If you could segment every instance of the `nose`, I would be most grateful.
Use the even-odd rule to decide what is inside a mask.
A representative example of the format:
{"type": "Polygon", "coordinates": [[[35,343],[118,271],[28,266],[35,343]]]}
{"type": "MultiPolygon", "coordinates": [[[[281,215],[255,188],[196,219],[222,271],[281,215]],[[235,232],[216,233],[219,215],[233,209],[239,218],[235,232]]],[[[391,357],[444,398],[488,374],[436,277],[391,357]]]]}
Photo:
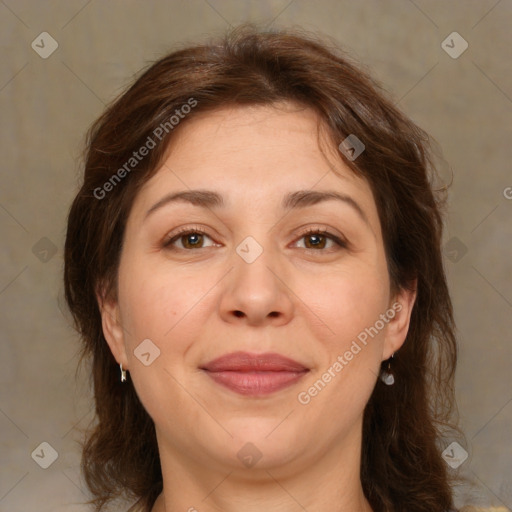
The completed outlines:
{"type": "Polygon", "coordinates": [[[293,316],[294,307],[292,291],[284,273],[279,267],[269,251],[265,251],[254,261],[250,263],[244,261],[236,252],[233,256],[234,269],[228,273],[220,304],[220,314],[223,320],[230,323],[243,324],[253,326],[271,325],[275,326],[284,325],[290,321],[293,316]]]}

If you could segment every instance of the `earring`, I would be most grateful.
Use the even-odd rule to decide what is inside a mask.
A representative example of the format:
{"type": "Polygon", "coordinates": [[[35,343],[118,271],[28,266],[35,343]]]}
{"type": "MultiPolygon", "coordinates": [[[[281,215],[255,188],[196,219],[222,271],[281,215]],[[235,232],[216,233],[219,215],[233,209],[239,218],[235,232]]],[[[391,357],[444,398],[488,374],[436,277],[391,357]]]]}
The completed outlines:
{"type": "Polygon", "coordinates": [[[382,371],[380,378],[385,384],[389,386],[394,384],[395,381],[394,376],[391,371],[391,361],[394,356],[394,352],[388,360],[388,363],[387,370],[382,371]]]}
{"type": "Polygon", "coordinates": [[[121,378],[121,382],[125,382],[127,379],[126,374],[126,370],[123,370],[122,363],[120,364],[121,378]]]}

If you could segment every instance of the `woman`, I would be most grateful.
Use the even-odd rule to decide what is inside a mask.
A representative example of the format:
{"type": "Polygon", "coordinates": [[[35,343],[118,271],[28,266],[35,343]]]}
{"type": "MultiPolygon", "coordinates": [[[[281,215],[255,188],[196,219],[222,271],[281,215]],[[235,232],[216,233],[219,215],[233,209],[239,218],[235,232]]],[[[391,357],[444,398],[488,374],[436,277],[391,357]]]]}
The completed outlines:
{"type": "Polygon", "coordinates": [[[84,182],[70,210],[66,243],[65,284],[67,300],[83,340],[83,355],[91,358],[97,421],[83,448],[83,470],[97,510],[124,493],[137,501],[130,511],[299,510],[445,512],[453,508],[449,475],[441,453],[454,439],[450,430],[456,350],[453,316],[440,249],[442,233],[441,200],[434,196],[427,135],[394,107],[375,83],[344,56],[315,39],[294,33],[263,33],[244,27],[217,43],[175,51],[151,66],[95,123],[89,133],[84,182]]]}

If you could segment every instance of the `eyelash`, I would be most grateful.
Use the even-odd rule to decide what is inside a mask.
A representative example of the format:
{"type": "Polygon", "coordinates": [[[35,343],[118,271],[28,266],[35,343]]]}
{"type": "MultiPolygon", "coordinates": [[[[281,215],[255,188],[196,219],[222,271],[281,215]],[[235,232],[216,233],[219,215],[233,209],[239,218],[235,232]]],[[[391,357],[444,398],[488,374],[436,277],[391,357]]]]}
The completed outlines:
{"type": "MultiPolygon", "coordinates": [[[[165,239],[162,244],[162,247],[171,250],[190,251],[194,249],[178,248],[172,247],[172,244],[184,236],[191,234],[199,234],[204,235],[211,239],[207,232],[201,228],[197,227],[192,228],[186,227],[173,234],[165,239]]],[[[348,244],[346,240],[333,234],[326,230],[310,228],[304,232],[301,233],[297,240],[314,235],[320,235],[332,241],[340,248],[347,248],[348,244]]],[[[303,250],[307,252],[332,252],[328,249],[324,249],[304,248],[303,250]]],[[[199,247],[200,250],[205,247],[199,247]]]]}

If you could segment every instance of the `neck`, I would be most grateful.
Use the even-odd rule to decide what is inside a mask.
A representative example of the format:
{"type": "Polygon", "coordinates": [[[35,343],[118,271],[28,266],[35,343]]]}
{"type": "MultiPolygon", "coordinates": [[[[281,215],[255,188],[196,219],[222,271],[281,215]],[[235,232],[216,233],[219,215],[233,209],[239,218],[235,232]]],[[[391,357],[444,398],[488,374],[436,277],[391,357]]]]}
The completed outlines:
{"type": "Polygon", "coordinates": [[[333,447],[314,461],[295,460],[283,465],[248,469],[232,466],[221,466],[199,462],[181,451],[172,450],[159,438],[164,490],[155,503],[152,512],[239,512],[259,512],[266,510],[285,512],[296,509],[317,512],[328,510],[339,512],[373,512],[364,495],[360,480],[360,457],[361,437],[356,434],[355,438],[345,440],[343,447],[333,447]]]}
{"type": "MultiPolygon", "coordinates": [[[[289,511],[292,502],[297,510],[319,511],[327,506],[331,510],[339,512],[373,512],[373,510],[363,494],[362,489],[357,499],[354,500],[352,505],[349,500],[345,500],[337,505],[325,503],[326,500],[322,500],[322,504],[315,506],[311,505],[305,506],[296,500],[293,496],[289,495],[287,499],[280,499],[284,503],[277,510],[289,511]]],[[[219,511],[224,510],[231,511],[240,506],[245,506],[246,500],[242,501],[231,501],[222,505],[215,503],[204,505],[204,500],[198,501],[199,505],[183,508],[183,506],[171,504],[178,500],[165,499],[165,493],[161,493],[157,499],[152,509],[152,512],[172,512],[176,511],[199,512],[219,511]],[[240,505],[237,503],[245,503],[240,505]]],[[[263,500],[261,492],[251,503],[253,507],[248,510],[273,510],[267,499],[263,500]]],[[[287,495],[287,491],[283,487],[283,493],[287,495]]],[[[244,492],[239,490],[238,494],[244,492]]]]}

